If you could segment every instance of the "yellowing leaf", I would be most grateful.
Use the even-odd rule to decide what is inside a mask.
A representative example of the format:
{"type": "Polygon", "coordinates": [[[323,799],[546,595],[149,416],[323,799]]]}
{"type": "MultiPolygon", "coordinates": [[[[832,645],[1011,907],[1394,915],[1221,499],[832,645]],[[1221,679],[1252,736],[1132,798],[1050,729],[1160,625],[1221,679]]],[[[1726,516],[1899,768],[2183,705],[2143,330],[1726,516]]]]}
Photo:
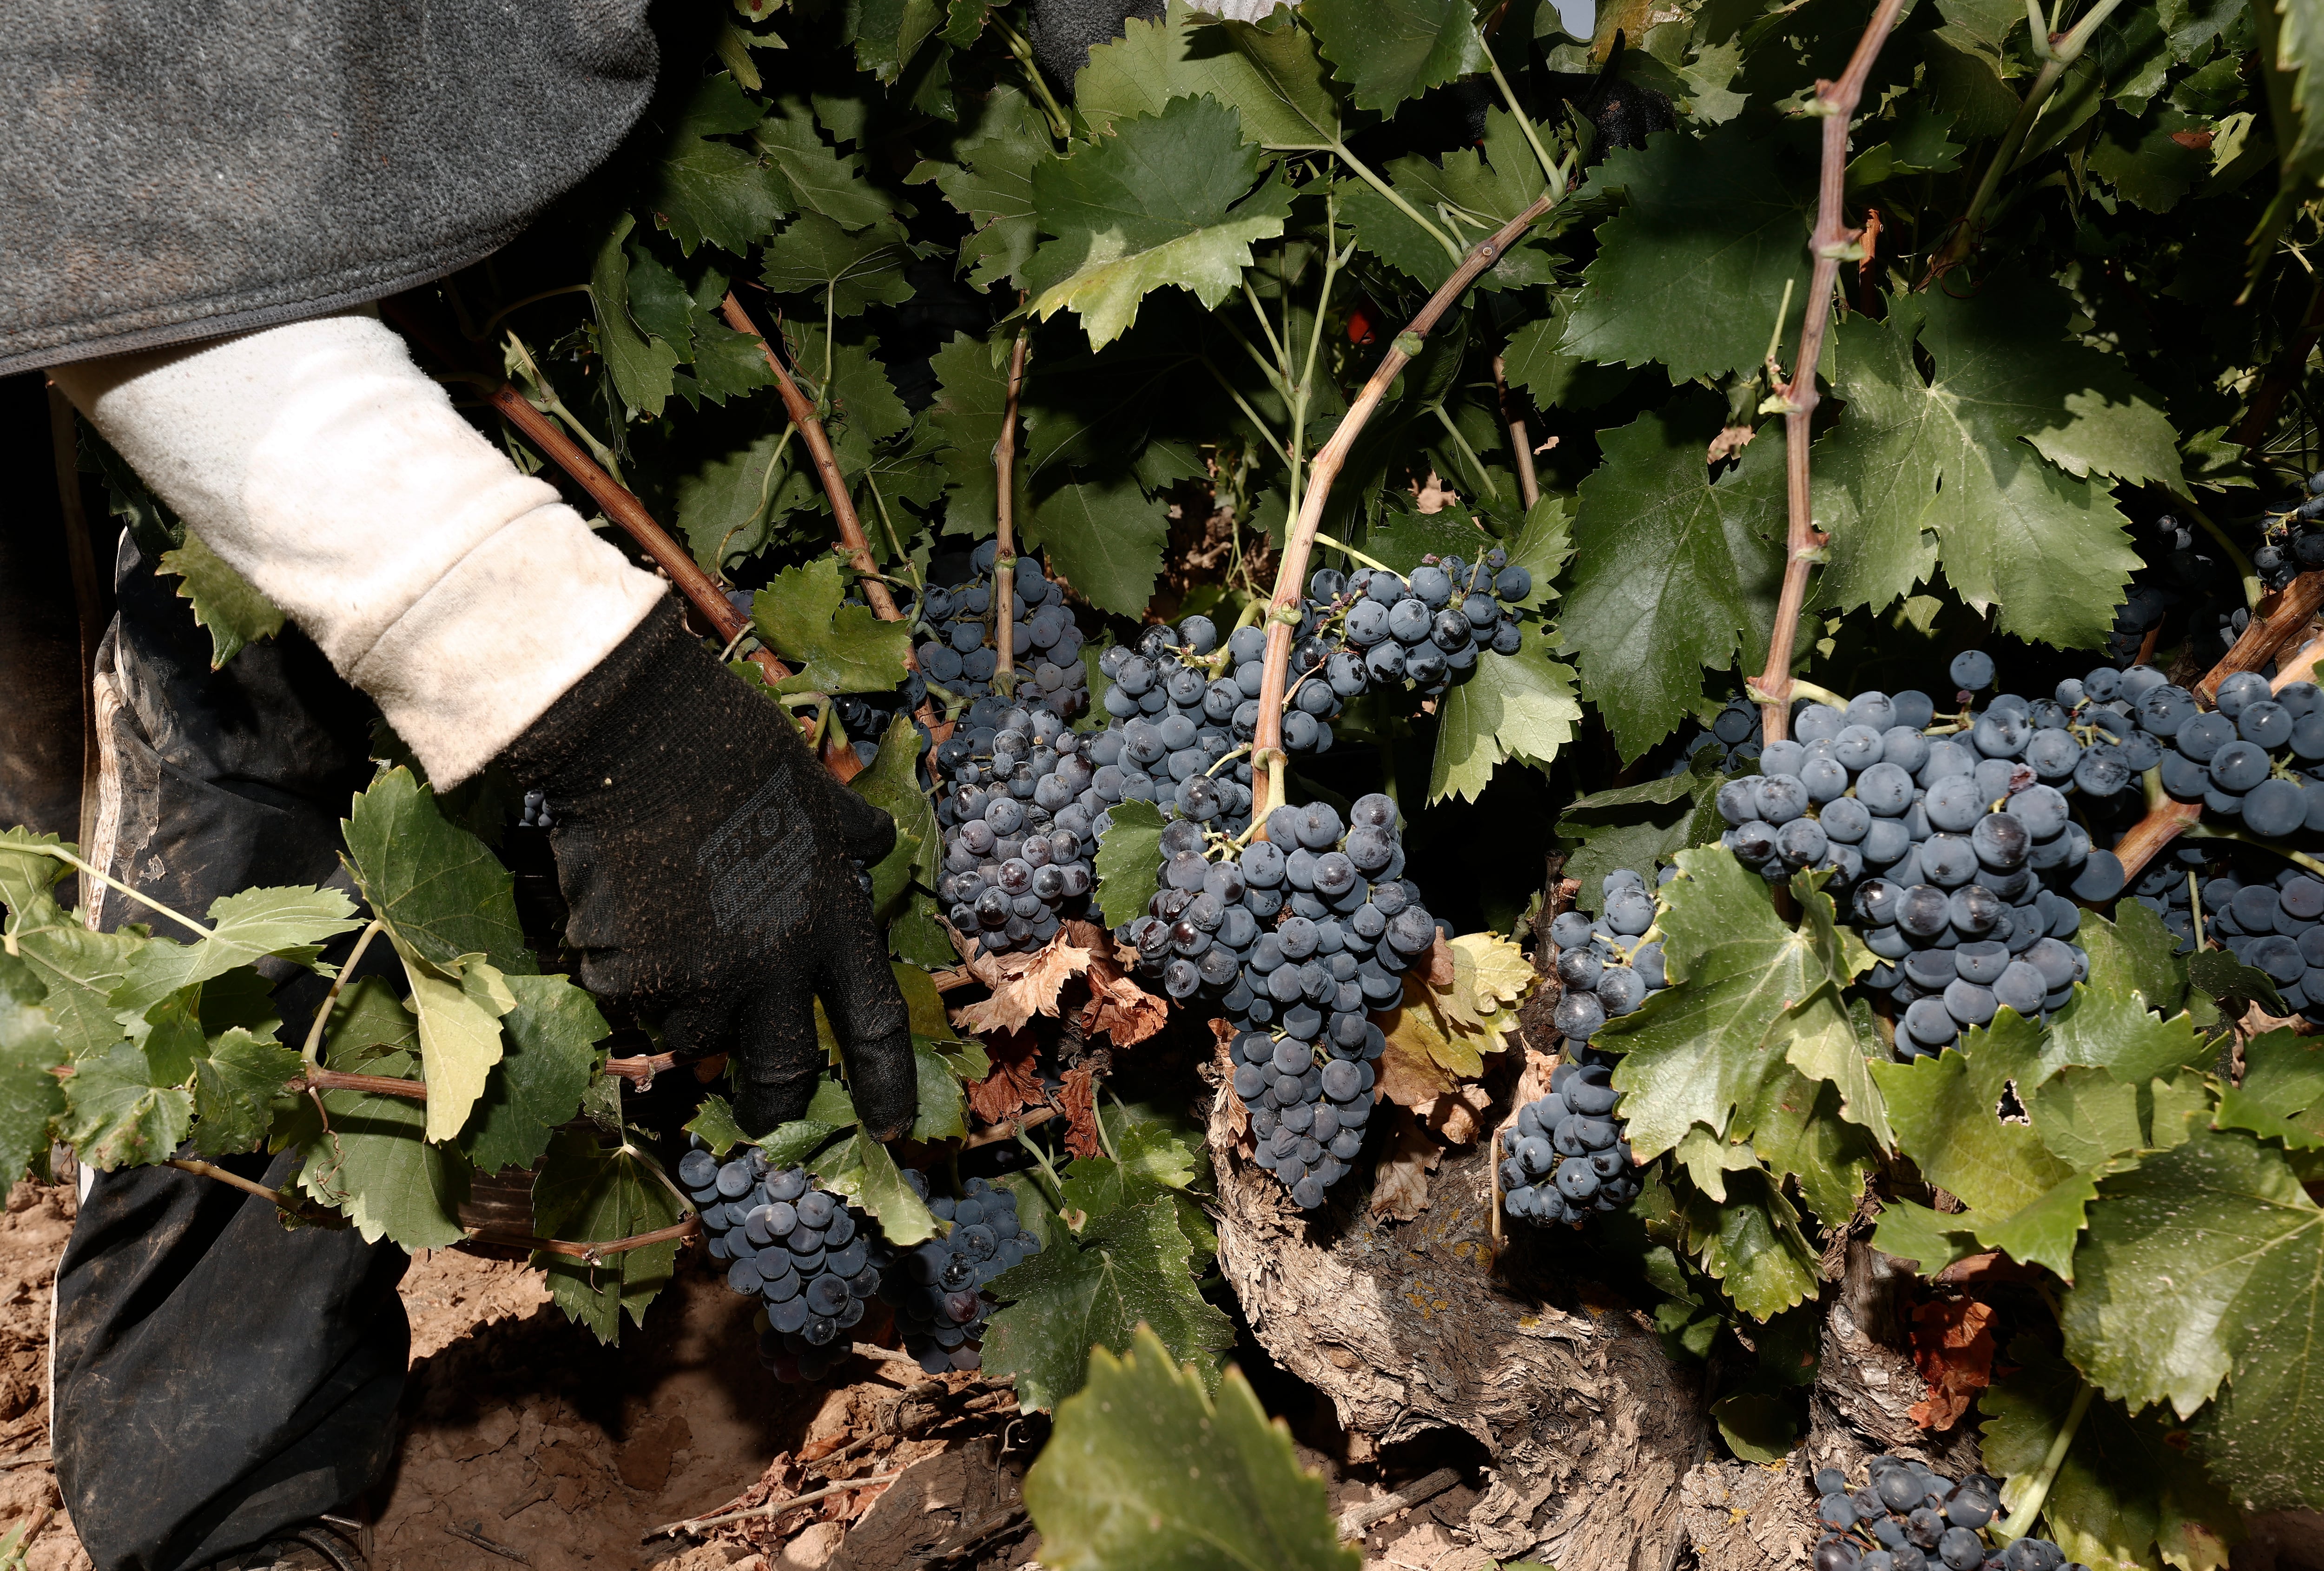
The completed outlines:
{"type": "Polygon", "coordinates": [[[503,1055],[500,1021],[516,1003],[505,979],[479,955],[462,956],[458,975],[447,975],[406,953],[405,959],[412,990],[409,1006],[417,1017],[422,1060],[429,1083],[425,1138],[435,1142],[456,1138],[485,1086],[489,1072],[503,1055]]]}

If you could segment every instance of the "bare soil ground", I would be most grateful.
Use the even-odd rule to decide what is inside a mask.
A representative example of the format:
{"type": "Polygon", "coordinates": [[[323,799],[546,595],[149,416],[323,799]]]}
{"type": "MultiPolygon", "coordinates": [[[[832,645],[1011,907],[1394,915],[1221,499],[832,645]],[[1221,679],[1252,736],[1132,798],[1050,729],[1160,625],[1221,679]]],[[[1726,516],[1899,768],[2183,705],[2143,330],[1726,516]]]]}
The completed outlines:
{"type": "MultiPolygon", "coordinates": [[[[1022,1473],[1047,1431],[1045,1419],[1018,1416],[1010,1391],[967,1374],[932,1382],[908,1364],[855,1362],[852,1385],[786,1387],[758,1366],[748,1305],[704,1273],[689,1272],[614,1349],[565,1320],[528,1267],[446,1252],[415,1258],[401,1287],[412,1326],[412,1376],[398,1468],[374,1513],[377,1571],[484,1571],[525,1565],[541,1571],[638,1567],[659,1571],[994,1571],[1036,1565],[1039,1544],[1019,1510],[1022,1473]],[[895,1483],[838,1490],[778,1517],[744,1520],[697,1534],[649,1536],[666,1523],[899,1472],[895,1483]]],[[[21,1182],[9,1193],[0,1222],[0,1532],[38,1512],[48,1517],[31,1546],[27,1571],[94,1571],[61,1508],[48,1455],[47,1353],[53,1273],[73,1224],[73,1190],[21,1182]]],[[[1373,1527],[1365,1542],[1367,1566],[1405,1571],[1478,1571],[1489,1564],[1464,1527],[1477,1492],[1458,1486],[1373,1527]]],[[[1302,1460],[1332,1478],[1334,1511],[1346,1512],[1453,1458],[1415,1454],[1388,1467],[1343,1468],[1344,1443],[1325,1415],[1294,1418],[1302,1460]]]]}

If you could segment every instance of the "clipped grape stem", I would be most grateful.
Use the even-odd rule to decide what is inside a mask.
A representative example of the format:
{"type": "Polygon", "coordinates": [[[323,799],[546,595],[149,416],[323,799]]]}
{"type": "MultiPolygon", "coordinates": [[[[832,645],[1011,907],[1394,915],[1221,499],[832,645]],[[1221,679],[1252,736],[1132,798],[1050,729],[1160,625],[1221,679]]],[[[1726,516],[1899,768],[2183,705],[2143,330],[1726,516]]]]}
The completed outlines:
{"type": "Polygon", "coordinates": [[[1252,744],[1254,767],[1252,821],[1263,838],[1263,820],[1272,807],[1286,800],[1282,727],[1291,652],[1308,565],[1333,485],[1353,445],[1405,366],[1420,352],[1426,336],[1478,277],[1500,259],[1510,245],[1561,199],[1569,182],[1562,174],[1531,205],[1472,249],[1394,341],[1325,445],[1314,455],[1296,520],[1286,540],[1266,620],[1268,628],[1259,722],[1252,744]]]}
{"type": "Polygon", "coordinates": [[[1012,344],[1002,422],[994,450],[997,485],[996,551],[991,603],[994,616],[995,685],[1005,694],[1014,690],[1014,613],[1016,434],[1019,403],[1030,336],[1020,327],[1012,344]]]}
{"type": "Polygon", "coordinates": [[[770,339],[763,334],[731,290],[721,301],[720,314],[733,329],[756,341],[773,376],[785,410],[807,447],[832,511],[840,537],[839,548],[859,576],[866,599],[879,620],[900,621],[902,615],[880,575],[848,487],[822,421],[809,401],[781,363],[770,339]]]}
{"type": "Polygon", "coordinates": [[[1810,112],[1823,116],[1817,225],[1812,238],[1812,268],[1793,375],[1780,390],[1784,412],[1787,514],[1785,566],[1766,668],[1755,687],[1762,704],[1763,744],[1786,739],[1788,707],[1794,686],[1790,670],[1798,625],[1803,613],[1809,576],[1821,559],[1827,536],[1816,527],[1812,514],[1809,447],[1812,417],[1820,400],[1815,381],[1840,264],[1854,254],[1859,232],[1847,228],[1842,214],[1849,122],[1857,109],[1869,72],[1901,12],[1905,0],[1881,0],[1839,81],[1820,83],[1810,112]]]}

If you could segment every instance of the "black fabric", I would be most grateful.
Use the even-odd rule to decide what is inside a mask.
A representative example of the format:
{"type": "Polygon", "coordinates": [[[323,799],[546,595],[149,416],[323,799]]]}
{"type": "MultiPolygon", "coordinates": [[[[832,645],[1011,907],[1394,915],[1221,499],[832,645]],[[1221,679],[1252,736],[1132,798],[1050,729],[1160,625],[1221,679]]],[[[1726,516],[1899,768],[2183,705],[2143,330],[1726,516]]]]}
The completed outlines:
{"type": "Polygon", "coordinates": [[[12,478],[0,498],[0,827],[19,825],[77,839],[83,767],[83,686],[78,622],[57,486],[48,393],[42,377],[0,378],[0,471],[12,478]]]}
{"type": "Polygon", "coordinates": [[[8,236],[9,283],[0,293],[0,373],[268,325],[383,296],[447,273],[494,250],[610,153],[649,102],[659,54],[641,0],[24,0],[7,7],[0,53],[0,234],[8,236]]]}
{"type": "Polygon", "coordinates": [[[916,1071],[906,1012],[874,915],[850,861],[876,862],[895,842],[890,818],[832,780],[776,706],[743,686],[666,609],[658,611],[512,745],[505,760],[521,782],[546,790],[559,882],[570,909],[566,939],[585,956],[580,975],[591,992],[663,1013],[664,1037],[676,1052],[730,1053],[738,1118],[754,1133],[803,1113],[825,1062],[811,1010],[818,996],[841,1046],[852,1095],[866,1129],[883,1140],[908,1129],[916,1104],[916,1071]]]}
{"type": "MultiPolygon", "coordinates": [[[[290,1524],[348,1505],[383,1479],[392,1458],[409,1335],[396,1286],[406,1263],[402,1251],[340,1230],[284,1231],[272,1206],[215,1181],[165,1168],[94,1174],[58,1274],[52,1431],[60,1490],[97,1571],[177,1571],[264,1539],[290,1524]]],[[[121,610],[101,652],[99,692],[110,818],[89,851],[113,873],[181,910],[203,910],[215,897],[254,883],[328,882],[338,877],[337,823],[364,777],[370,707],[295,633],[247,648],[220,673],[208,670],[208,635],[124,541],[119,576],[121,610]]],[[[309,972],[289,971],[276,993],[285,1040],[298,1040],[326,985],[309,972]]],[[[279,1184],[298,1156],[229,1160],[244,1175],[279,1184]]],[[[114,898],[100,908],[101,926],[153,919],[114,898]]],[[[367,956],[364,972],[393,968],[367,956]]]]}
{"type": "Polygon", "coordinates": [[[1037,62],[1063,102],[1073,102],[1074,77],[1087,63],[1090,49],[1124,36],[1126,21],[1132,17],[1148,22],[1160,22],[1166,16],[1167,0],[1033,0],[1028,39],[1037,62]]]}

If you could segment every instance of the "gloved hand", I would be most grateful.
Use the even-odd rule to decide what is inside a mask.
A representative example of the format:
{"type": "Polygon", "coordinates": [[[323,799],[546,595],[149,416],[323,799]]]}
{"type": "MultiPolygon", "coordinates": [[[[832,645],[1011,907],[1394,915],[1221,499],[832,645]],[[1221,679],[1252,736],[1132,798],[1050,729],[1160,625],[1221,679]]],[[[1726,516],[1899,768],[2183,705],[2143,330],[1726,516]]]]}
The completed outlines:
{"type": "Polygon", "coordinates": [[[662,1012],[667,1044],[678,1053],[729,1053],[738,1120],[755,1134],[804,1113],[824,1064],[810,1000],[819,996],[841,1046],[850,1091],[865,1129],[883,1141],[907,1131],[916,1112],[916,1070],[906,1009],[890,967],[885,943],[850,858],[874,863],[895,844],[890,817],[832,780],[779,708],[739,682],[685,629],[673,610],[659,609],[514,742],[503,756],[522,784],[545,790],[560,885],[570,907],[567,941],[585,953],[580,979],[592,992],[662,1012]]]}

